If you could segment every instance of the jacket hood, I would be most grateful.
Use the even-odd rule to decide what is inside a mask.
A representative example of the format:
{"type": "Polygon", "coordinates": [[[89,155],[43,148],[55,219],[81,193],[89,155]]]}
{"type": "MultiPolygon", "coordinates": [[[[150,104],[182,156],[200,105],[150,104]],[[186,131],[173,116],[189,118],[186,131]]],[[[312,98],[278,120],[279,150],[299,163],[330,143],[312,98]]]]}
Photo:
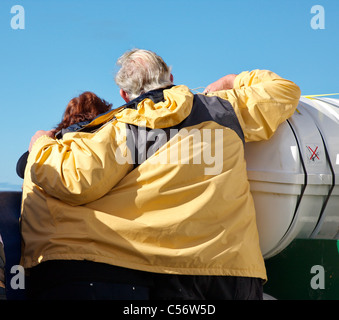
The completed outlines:
{"type": "Polygon", "coordinates": [[[162,93],[159,98],[159,90],[151,91],[132,101],[124,107],[115,116],[118,121],[130,124],[147,127],[152,129],[165,128],[177,125],[185,119],[190,113],[192,108],[194,95],[190,91],[187,86],[181,85],[178,86],[174,86],[168,89],[160,89],[160,93],[162,93]],[[157,98],[152,100],[152,93],[157,92],[157,98]],[[141,100],[141,102],[139,98],[145,98],[141,100]]]}

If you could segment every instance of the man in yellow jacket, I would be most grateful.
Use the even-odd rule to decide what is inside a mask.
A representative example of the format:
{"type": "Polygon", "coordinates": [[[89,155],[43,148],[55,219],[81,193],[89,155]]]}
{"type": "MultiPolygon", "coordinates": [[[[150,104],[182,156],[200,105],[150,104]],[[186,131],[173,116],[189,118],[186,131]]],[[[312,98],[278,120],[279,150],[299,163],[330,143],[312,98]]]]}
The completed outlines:
{"type": "Polygon", "coordinates": [[[22,262],[29,276],[28,291],[31,298],[136,299],[262,299],[262,284],[266,279],[264,260],[260,251],[254,204],[250,191],[244,156],[244,143],[270,138],[281,123],[294,113],[300,97],[300,87],[270,71],[258,70],[225,76],[207,87],[203,94],[194,94],[184,85],[174,85],[170,69],[160,57],[151,51],[135,49],[124,54],[117,62],[121,67],[116,76],[121,95],[126,102],[124,106],[98,117],[78,131],[66,133],[61,141],[48,137],[48,132],[39,131],[32,137],[24,181],[21,225],[23,241],[22,262]]]}

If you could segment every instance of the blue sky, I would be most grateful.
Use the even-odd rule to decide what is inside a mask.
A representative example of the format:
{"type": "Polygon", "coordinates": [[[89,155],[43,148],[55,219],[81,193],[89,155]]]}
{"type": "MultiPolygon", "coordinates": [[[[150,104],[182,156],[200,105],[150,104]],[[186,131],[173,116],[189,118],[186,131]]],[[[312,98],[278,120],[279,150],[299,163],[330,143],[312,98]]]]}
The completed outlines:
{"type": "Polygon", "coordinates": [[[117,107],[123,103],[114,80],[117,58],[125,51],[135,47],[154,50],[173,68],[175,84],[185,84],[191,88],[205,86],[226,74],[259,68],[268,69],[296,82],[301,88],[303,94],[339,93],[339,1],[335,0],[287,0],[283,1],[255,0],[193,0],[125,0],[121,1],[107,0],[0,0],[0,37],[1,41],[0,60],[1,135],[0,146],[0,190],[20,188],[22,181],[15,173],[16,161],[28,147],[31,136],[39,129],[49,130],[59,122],[69,100],[84,91],[91,90],[117,107]],[[16,15],[10,12],[13,5],[21,5],[25,11],[25,28],[16,30],[11,28],[11,20],[16,15]],[[325,29],[312,29],[311,20],[317,13],[311,14],[311,8],[315,5],[321,5],[324,9],[325,29]]]}

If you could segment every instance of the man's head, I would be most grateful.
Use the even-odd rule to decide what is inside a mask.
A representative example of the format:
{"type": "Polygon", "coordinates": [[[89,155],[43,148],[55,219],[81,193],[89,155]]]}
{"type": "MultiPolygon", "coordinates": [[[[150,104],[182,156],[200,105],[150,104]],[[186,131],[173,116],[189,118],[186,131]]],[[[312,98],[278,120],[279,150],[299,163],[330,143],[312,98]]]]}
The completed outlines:
{"type": "Polygon", "coordinates": [[[125,101],[127,102],[134,99],[140,95],[148,91],[166,87],[173,84],[173,77],[170,69],[160,56],[151,51],[139,49],[134,49],[125,53],[118,59],[117,63],[120,67],[120,69],[115,76],[115,80],[120,89],[120,94],[125,101]]]}

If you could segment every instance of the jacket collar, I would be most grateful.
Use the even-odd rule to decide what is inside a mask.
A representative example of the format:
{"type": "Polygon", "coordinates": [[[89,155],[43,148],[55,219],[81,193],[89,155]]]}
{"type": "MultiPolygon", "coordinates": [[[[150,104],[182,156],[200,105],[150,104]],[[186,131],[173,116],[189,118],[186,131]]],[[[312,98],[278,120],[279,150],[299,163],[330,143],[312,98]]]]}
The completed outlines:
{"type": "Polygon", "coordinates": [[[164,96],[163,91],[169,89],[170,89],[175,85],[172,85],[165,88],[162,88],[149,91],[145,93],[134,99],[122,106],[122,108],[127,108],[134,109],[136,110],[139,103],[145,99],[150,99],[155,103],[157,103],[164,100],[164,96]]]}

